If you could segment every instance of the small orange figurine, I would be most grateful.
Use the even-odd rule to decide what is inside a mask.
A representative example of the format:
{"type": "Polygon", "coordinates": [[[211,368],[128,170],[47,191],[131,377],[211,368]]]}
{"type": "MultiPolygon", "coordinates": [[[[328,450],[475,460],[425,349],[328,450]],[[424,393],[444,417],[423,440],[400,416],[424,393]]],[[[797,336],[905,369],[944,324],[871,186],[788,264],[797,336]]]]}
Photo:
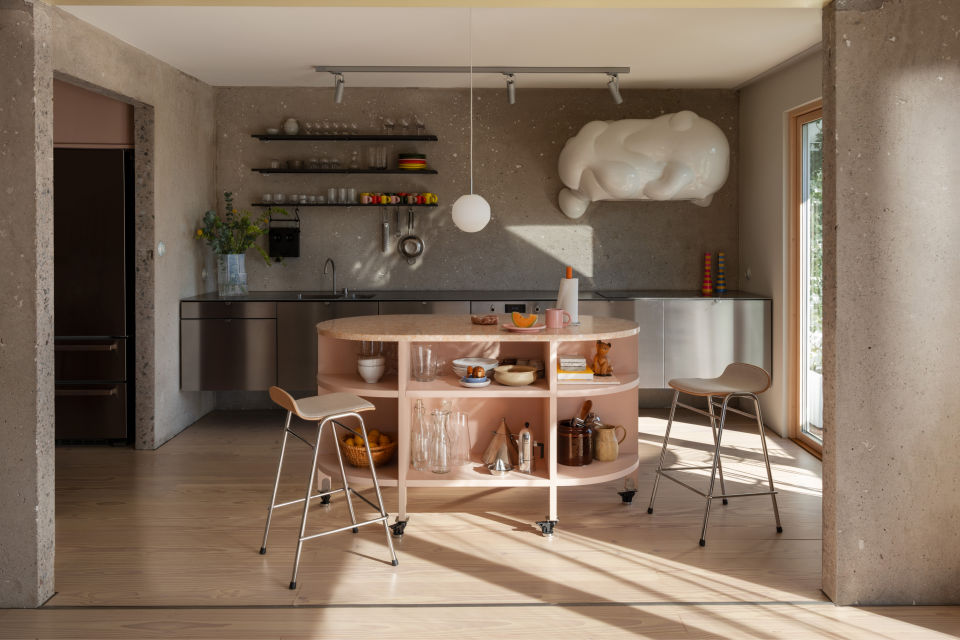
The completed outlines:
{"type": "Polygon", "coordinates": [[[611,376],[613,373],[612,368],[606,355],[609,351],[611,347],[611,343],[598,340],[596,342],[596,353],[593,359],[592,367],[595,376],[611,376]]]}

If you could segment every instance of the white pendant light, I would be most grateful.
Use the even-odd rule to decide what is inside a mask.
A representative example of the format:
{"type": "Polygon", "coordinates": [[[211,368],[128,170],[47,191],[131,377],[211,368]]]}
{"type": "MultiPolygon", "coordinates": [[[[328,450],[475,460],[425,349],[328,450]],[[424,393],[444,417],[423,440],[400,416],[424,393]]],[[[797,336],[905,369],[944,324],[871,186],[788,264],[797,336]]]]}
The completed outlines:
{"type": "Polygon", "coordinates": [[[491,216],[490,204],[482,196],[473,193],[473,86],[472,77],[473,73],[472,62],[472,9],[469,9],[469,33],[468,38],[470,70],[470,89],[469,93],[470,107],[469,111],[470,123],[470,194],[459,197],[454,203],[452,209],[452,218],[454,223],[460,230],[471,233],[481,231],[488,223],[491,216]]]}

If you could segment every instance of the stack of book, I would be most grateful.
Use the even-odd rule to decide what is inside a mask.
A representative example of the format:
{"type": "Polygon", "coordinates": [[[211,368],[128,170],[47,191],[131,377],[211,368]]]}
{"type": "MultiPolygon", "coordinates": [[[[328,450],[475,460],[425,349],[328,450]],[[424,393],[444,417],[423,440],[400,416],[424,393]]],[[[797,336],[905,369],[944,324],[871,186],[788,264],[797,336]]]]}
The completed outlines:
{"type": "Polygon", "coordinates": [[[576,356],[561,356],[558,357],[558,381],[562,383],[566,382],[573,383],[591,382],[594,378],[594,373],[587,365],[586,357],[576,356]]]}
{"type": "Polygon", "coordinates": [[[570,356],[558,355],[558,370],[557,372],[559,384],[619,384],[617,378],[611,375],[607,376],[595,376],[594,371],[587,365],[587,358],[580,356],[570,356]]]}

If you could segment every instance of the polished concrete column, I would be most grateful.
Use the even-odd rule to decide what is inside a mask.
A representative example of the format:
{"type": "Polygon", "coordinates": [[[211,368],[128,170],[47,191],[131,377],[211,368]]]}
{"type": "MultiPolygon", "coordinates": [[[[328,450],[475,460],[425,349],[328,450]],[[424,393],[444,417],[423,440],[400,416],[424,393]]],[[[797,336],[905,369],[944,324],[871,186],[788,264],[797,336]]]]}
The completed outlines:
{"type": "Polygon", "coordinates": [[[932,604],[960,602],[960,391],[960,117],[960,4],[954,0],[839,0],[824,9],[824,409],[825,431],[824,460],[823,589],[838,604],[932,604]]]}
{"type": "Polygon", "coordinates": [[[43,15],[34,15],[34,4],[23,0],[0,0],[0,208],[0,399],[0,607],[37,607],[54,593],[54,401],[53,340],[52,85],[48,22],[43,15]]]}

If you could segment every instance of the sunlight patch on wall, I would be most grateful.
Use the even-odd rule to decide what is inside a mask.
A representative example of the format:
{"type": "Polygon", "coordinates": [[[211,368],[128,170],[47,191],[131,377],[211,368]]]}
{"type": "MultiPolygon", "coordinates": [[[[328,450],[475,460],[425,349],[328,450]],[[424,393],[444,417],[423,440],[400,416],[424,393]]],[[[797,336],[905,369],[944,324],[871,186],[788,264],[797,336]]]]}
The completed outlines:
{"type": "Polygon", "coordinates": [[[564,265],[572,266],[578,276],[594,277],[594,231],[592,227],[584,225],[505,225],[506,230],[564,265]]]}

